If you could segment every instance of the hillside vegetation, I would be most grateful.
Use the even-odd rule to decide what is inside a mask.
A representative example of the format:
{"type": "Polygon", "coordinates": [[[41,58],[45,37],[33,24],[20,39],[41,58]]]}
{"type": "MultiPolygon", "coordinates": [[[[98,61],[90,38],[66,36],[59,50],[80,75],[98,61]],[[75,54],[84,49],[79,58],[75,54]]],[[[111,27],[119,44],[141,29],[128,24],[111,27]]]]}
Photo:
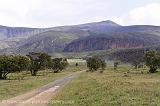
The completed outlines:
{"type": "Polygon", "coordinates": [[[12,51],[12,52],[23,53],[23,54],[29,52],[27,51],[34,52],[43,52],[52,53],[56,51],[57,52],[58,52],[62,51],[66,44],[70,42],[74,39],[77,39],[77,36],[71,33],[63,32],[47,31],[49,32],[45,32],[31,37],[25,40],[19,44],[16,48],[17,49],[12,51]]]}

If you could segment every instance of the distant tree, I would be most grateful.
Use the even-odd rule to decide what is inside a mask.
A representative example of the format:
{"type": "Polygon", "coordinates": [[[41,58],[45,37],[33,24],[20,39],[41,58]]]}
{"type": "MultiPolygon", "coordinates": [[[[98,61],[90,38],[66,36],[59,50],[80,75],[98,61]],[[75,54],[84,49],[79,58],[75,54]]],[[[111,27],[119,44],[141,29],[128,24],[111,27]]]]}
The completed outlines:
{"type": "Polygon", "coordinates": [[[105,70],[106,66],[107,66],[105,60],[101,59],[99,60],[100,62],[100,68],[103,70],[105,70]]]}
{"type": "Polygon", "coordinates": [[[120,63],[119,61],[115,61],[114,64],[114,70],[117,70],[118,66],[120,63]]]}
{"type": "Polygon", "coordinates": [[[75,65],[77,68],[78,64],[78,63],[76,63],[75,65]]]}
{"type": "Polygon", "coordinates": [[[56,73],[63,70],[64,69],[68,66],[68,62],[67,59],[59,58],[54,58],[56,59],[52,59],[53,64],[52,67],[53,71],[54,69],[54,73],[56,73]]]}
{"type": "Polygon", "coordinates": [[[91,58],[87,59],[87,66],[89,69],[89,71],[94,72],[92,71],[97,71],[98,68],[100,68],[99,59],[97,58],[91,58]]]}
{"type": "Polygon", "coordinates": [[[158,51],[152,50],[150,51],[148,51],[146,52],[144,57],[146,65],[147,66],[150,68],[149,71],[151,73],[155,73],[156,71],[160,66],[160,53],[156,52],[158,51]]]}
{"type": "Polygon", "coordinates": [[[101,64],[100,68],[101,67],[100,73],[104,73],[103,72],[105,69],[107,65],[106,64],[105,60],[100,60],[100,66],[101,64]]]}
{"type": "Polygon", "coordinates": [[[87,59],[87,66],[89,69],[89,71],[94,72],[92,71],[96,71],[100,68],[102,68],[102,70],[104,70],[106,66],[106,65],[105,61],[101,59],[96,57],[92,57],[92,58],[87,59]]]}

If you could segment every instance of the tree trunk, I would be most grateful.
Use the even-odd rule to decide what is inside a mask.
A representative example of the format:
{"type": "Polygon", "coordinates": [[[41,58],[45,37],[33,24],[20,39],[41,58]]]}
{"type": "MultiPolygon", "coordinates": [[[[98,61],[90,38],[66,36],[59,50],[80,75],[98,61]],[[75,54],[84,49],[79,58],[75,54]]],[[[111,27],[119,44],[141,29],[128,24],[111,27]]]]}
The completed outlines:
{"type": "Polygon", "coordinates": [[[2,72],[0,70],[0,79],[3,79],[2,72]]]}
{"type": "Polygon", "coordinates": [[[4,73],[0,72],[0,79],[6,79],[7,77],[6,76],[10,73],[8,72],[4,73]]]}
{"type": "Polygon", "coordinates": [[[58,70],[54,70],[54,73],[58,73],[60,71],[58,70]]]}
{"type": "Polygon", "coordinates": [[[36,76],[37,72],[36,70],[32,70],[31,73],[32,76],[36,76]]]}
{"type": "Polygon", "coordinates": [[[151,66],[149,72],[151,73],[155,73],[157,69],[152,67],[151,66]]]}

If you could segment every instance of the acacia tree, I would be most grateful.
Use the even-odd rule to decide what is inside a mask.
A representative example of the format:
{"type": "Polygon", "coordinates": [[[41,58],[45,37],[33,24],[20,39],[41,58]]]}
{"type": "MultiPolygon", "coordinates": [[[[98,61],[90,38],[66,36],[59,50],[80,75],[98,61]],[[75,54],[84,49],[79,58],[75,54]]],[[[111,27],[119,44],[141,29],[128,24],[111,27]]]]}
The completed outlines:
{"type": "Polygon", "coordinates": [[[36,53],[33,52],[29,53],[29,55],[26,55],[30,58],[31,62],[30,67],[31,74],[32,76],[36,76],[38,71],[41,70],[51,68],[52,64],[53,64],[51,59],[51,55],[50,57],[47,53],[36,53]]]}
{"type": "Polygon", "coordinates": [[[54,73],[56,73],[63,70],[64,69],[68,66],[68,62],[67,59],[59,58],[54,58],[56,59],[52,59],[53,63],[52,69],[54,70],[54,73]]]}
{"type": "Polygon", "coordinates": [[[15,55],[16,62],[18,65],[20,69],[20,71],[25,71],[29,69],[30,61],[30,60],[27,56],[17,55],[16,57],[15,55]]]}
{"type": "Polygon", "coordinates": [[[40,55],[38,56],[40,64],[40,68],[43,69],[47,69],[51,68],[53,63],[52,62],[51,56],[46,53],[40,53],[40,55]]]}
{"type": "Polygon", "coordinates": [[[114,70],[117,70],[118,66],[120,63],[119,61],[115,61],[114,64],[114,70]]]}
{"type": "Polygon", "coordinates": [[[89,69],[89,71],[94,72],[92,71],[96,71],[100,68],[102,68],[102,70],[104,70],[106,66],[105,60],[99,59],[101,58],[93,57],[88,59],[87,60],[87,66],[89,69]]]}
{"type": "Polygon", "coordinates": [[[27,57],[21,56],[14,56],[10,55],[12,56],[1,55],[0,58],[0,79],[6,79],[8,74],[11,73],[18,71],[20,71],[24,70],[28,68],[29,60],[27,57]]]}
{"type": "Polygon", "coordinates": [[[150,68],[149,71],[151,73],[155,73],[158,68],[159,68],[160,64],[160,53],[156,52],[158,51],[152,50],[150,51],[148,51],[146,52],[144,57],[146,65],[147,66],[150,68]]]}
{"type": "Polygon", "coordinates": [[[30,54],[26,56],[30,58],[30,65],[29,69],[31,73],[32,76],[36,76],[37,73],[40,67],[39,63],[38,54],[33,52],[30,52],[32,53],[28,53],[30,54]]]}
{"type": "Polygon", "coordinates": [[[106,66],[107,66],[105,60],[101,59],[99,60],[100,62],[100,66],[102,70],[105,70],[106,66]]]}
{"type": "Polygon", "coordinates": [[[39,71],[41,66],[40,65],[39,59],[36,59],[31,61],[30,70],[32,76],[36,76],[38,71],[39,71]]]}

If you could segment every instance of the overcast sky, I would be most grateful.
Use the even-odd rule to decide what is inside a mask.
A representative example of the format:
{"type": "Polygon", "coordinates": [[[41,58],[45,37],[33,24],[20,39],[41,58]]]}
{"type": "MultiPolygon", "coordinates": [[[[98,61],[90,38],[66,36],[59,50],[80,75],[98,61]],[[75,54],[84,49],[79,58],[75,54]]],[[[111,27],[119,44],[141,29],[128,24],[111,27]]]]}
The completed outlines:
{"type": "Polygon", "coordinates": [[[119,24],[124,25],[146,24],[155,25],[159,25],[160,27],[160,0],[0,0],[0,25],[10,26],[29,27],[49,27],[65,25],[81,24],[83,23],[94,22],[98,21],[111,20],[119,24]]]}

